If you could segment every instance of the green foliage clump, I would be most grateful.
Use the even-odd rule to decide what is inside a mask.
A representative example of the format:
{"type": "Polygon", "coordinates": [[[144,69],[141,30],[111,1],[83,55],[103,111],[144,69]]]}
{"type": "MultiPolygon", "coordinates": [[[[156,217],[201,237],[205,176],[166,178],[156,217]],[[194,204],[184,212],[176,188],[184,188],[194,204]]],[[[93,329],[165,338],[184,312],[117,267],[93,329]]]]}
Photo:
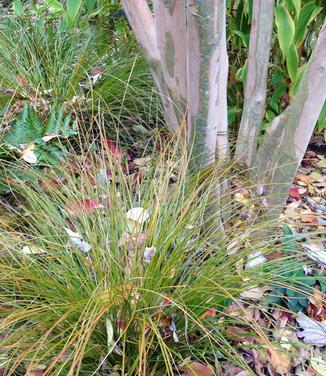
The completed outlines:
{"type": "Polygon", "coordinates": [[[265,254],[274,250],[273,246],[251,237],[252,231],[238,233],[234,228],[224,235],[217,232],[216,224],[222,215],[215,211],[207,215],[207,207],[215,207],[212,201],[217,183],[226,169],[217,167],[204,175],[189,175],[187,158],[178,154],[177,150],[165,144],[136,175],[127,175],[123,154],[110,144],[110,148],[101,147],[96,156],[84,155],[79,164],[72,161],[53,170],[34,172],[24,169],[26,179],[21,179],[7,171],[11,188],[25,202],[14,229],[2,232],[0,236],[0,275],[1,333],[4,338],[2,343],[4,363],[12,372],[21,367],[26,370],[42,369],[53,375],[67,375],[73,370],[74,374],[86,375],[116,371],[131,374],[173,375],[188,357],[208,366],[227,358],[252,373],[228,337],[228,325],[246,326],[249,336],[257,336],[254,325],[243,316],[237,317],[230,316],[225,309],[233,302],[246,301],[246,292],[258,286],[269,286],[286,272],[281,259],[251,268],[241,267],[248,256],[257,249],[265,254]],[[236,243],[238,251],[232,251],[236,243]]]}

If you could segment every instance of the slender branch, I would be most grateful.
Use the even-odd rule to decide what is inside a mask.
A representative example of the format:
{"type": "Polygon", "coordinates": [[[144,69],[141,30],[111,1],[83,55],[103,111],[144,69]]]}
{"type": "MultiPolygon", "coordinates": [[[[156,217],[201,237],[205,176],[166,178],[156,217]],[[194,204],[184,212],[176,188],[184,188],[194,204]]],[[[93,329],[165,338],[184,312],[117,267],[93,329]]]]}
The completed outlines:
{"type": "Polygon", "coordinates": [[[194,160],[195,168],[205,166],[215,162],[217,148],[219,157],[224,158],[227,152],[228,141],[227,122],[227,110],[226,89],[228,70],[228,60],[226,48],[225,21],[225,0],[206,1],[187,0],[187,38],[188,60],[188,129],[194,160]]]}
{"type": "Polygon", "coordinates": [[[257,147],[257,141],[261,124],[264,118],[267,86],[267,80],[269,60],[273,27],[275,0],[253,0],[253,12],[250,38],[247,75],[246,81],[244,106],[236,147],[236,156],[241,163],[250,167],[252,163],[254,154],[257,147]]]}
{"type": "Polygon", "coordinates": [[[269,218],[277,218],[281,211],[284,203],[287,199],[289,182],[292,181],[299,166],[302,160],[322,108],[326,99],[326,19],[319,35],[316,46],[312,55],[309,60],[296,95],[287,109],[280,115],[276,117],[266,132],[262,143],[259,148],[255,158],[253,167],[258,179],[266,184],[266,190],[269,198],[270,208],[267,214],[269,218]]]}

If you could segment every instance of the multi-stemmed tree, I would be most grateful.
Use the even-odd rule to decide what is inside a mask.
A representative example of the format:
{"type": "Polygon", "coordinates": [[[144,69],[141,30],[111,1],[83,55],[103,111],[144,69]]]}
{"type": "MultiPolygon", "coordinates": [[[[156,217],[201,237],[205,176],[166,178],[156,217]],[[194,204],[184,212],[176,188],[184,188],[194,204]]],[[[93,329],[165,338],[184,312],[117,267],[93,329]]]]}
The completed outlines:
{"type": "MultiPolygon", "coordinates": [[[[151,8],[146,0],[121,0],[131,26],[148,59],[149,66],[161,97],[167,121],[172,130],[176,130],[187,118],[187,136],[195,166],[199,168],[230,157],[228,131],[227,102],[228,59],[226,43],[226,0],[153,0],[151,8]]],[[[257,181],[264,185],[265,190],[269,197],[269,214],[275,217],[286,199],[289,186],[303,157],[318,118],[326,98],[326,21],[319,31],[317,43],[309,60],[295,96],[284,112],[277,116],[259,141],[261,126],[265,112],[268,70],[273,30],[275,0],[253,0],[253,6],[244,103],[237,141],[233,157],[249,168],[257,181]]]]}

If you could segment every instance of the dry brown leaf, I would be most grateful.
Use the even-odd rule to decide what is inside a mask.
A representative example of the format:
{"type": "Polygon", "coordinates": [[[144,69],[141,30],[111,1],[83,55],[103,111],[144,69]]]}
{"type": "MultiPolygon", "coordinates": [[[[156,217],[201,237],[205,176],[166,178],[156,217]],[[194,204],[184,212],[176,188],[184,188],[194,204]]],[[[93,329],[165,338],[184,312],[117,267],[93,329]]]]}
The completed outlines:
{"type": "Polygon", "coordinates": [[[318,354],[318,356],[316,353],[316,356],[311,358],[310,361],[311,366],[316,372],[316,376],[326,376],[326,362],[325,358],[318,354]]]}
{"type": "Polygon", "coordinates": [[[198,362],[193,362],[186,364],[181,367],[178,367],[180,371],[181,371],[187,376],[214,376],[215,374],[213,370],[209,367],[198,362]]]}
{"type": "Polygon", "coordinates": [[[290,354],[284,351],[279,350],[274,348],[273,351],[270,351],[270,363],[276,372],[282,375],[287,375],[292,367],[292,363],[290,354]]]}

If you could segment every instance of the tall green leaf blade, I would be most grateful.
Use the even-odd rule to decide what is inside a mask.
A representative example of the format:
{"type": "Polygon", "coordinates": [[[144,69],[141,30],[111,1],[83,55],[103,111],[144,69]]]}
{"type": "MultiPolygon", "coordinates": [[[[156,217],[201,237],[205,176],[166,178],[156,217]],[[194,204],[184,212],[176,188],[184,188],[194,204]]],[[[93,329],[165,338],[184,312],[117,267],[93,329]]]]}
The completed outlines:
{"type": "Polygon", "coordinates": [[[63,6],[62,5],[59,1],[55,0],[46,0],[45,3],[50,9],[51,7],[51,11],[54,13],[60,12],[64,10],[63,6]]]}
{"type": "Polygon", "coordinates": [[[286,57],[287,69],[290,76],[292,82],[295,82],[296,80],[297,70],[298,70],[299,58],[298,53],[296,47],[292,44],[289,49],[286,57]]]}
{"type": "Polygon", "coordinates": [[[324,105],[320,114],[319,117],[317,124],[317,131],[320,132],[325,131],[326,129],[326,100],[324,104],[324,105]]]}
{"type": "Polygon", "coordinates": [[[301,10],[301,0],[292,0],[292,3],[296,11],[296,15],[298,18],[301,10]]]}
{"type": "Polygon", "coordinates": [[[73,27],[76,23],[78,18],[82,3],[82,0],[67,0],[67,15],[68,25],[69,27],[73,27]]]}
{"type": "Polygon", "coordinates": [[[322,9],[322,7],[316,6],[313,2],[306,4],[302,9],[299,16],[295,26],[295,30],[294,42],[297,47],[302,44],[306,36],[308,29],[308,27],[315,17],[319,14],[322,9]]]}
{"type": "Polygon", "coordinates": [[[15,0],[13,3],[13,10],[16,15],[21,16],[24,14],[24,7],[22,2],[20,1],[22,0],[15,0]]]}
{"type": "Polygon", "coordinates": [[[292,43],[294,38],[295,32],[295,26],[290,14],[288,10],[283,3],[276,7],[275,12],[275,23],[276,21],[278,39],[283,56],[285,58],[292,43]]]}

